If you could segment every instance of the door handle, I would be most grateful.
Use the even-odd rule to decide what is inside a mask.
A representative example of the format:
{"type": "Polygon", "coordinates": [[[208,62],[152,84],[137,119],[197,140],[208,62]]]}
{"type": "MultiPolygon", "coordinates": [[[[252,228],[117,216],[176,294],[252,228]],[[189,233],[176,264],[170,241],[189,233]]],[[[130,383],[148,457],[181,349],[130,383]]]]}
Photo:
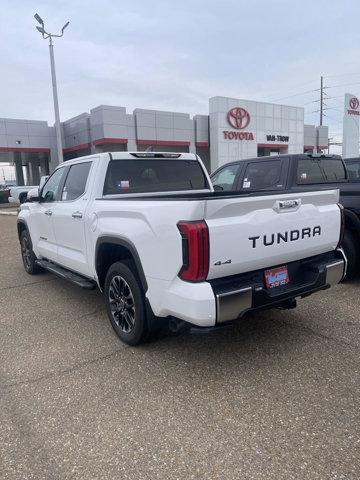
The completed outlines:
{"type": "Polygon", "coordinates": [[[75,218],[82,218],[83,214],[82,216],[82,212],[77,211],[73,213],[72,212],[72,217],[75,218]]]}
{"type": "Polygon", "coordinates": [[[52,211],[50,210],[48,210],[44,212],[45,214],[46,215],[51,216],[52,215],[52,211]]]}

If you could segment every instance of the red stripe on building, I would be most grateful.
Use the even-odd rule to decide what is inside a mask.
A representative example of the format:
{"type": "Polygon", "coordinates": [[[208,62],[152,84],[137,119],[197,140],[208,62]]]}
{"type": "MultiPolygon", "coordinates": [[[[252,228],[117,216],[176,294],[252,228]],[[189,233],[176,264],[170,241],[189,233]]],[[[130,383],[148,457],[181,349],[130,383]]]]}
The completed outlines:
{"type": "Polygon", "coordinates": [[[278,148],[282,147],[284,148],[288,147],[288,144],[257,144],[257,146],[262,148],[263,147],[278,148]]]}
{"type": "Polygon", "coordinates": [[[21,152],[28,153],[43,153],[41,152],[49,153],[51,149],[47,148],[29,148],[23,147],[25,148],[11,147],[0,147],[0,152],[3,153],[21,152]]]}
{"type": "Polygon", "coordinates": [[[306,150],[310,150],[318,148],[323,149],[327,149],[328,147],[328,145],[324,145],[322,146],[318,146],[320,147],[314,146],[304,146],[305,151],[306,150]]]}
{"type": "Polygon", "coordinates": [[[197,147],[209,147],[209,143],[207,142],[196,142],[195,145],[197,147]]]}
{"type": "Polygon", "coordinates": [[[100,138],[102,139],[97,139],[92,142],[94,146],[95,145],[112,144],[126,144],[128,143],[128,139],[126,138],[100,138]]]}
{"type": "Polygon", "coordinates": [[[82,144],[70,147],[64,148],[63,151],[64,153],[68,153],[81,150],[87,149],[91,147],[91,144],[89,143],[84,143],[86,144],[82,144]]]}
{"type": "Polygon", "coordinates": [[[139,139],[135,142],[139,145],[144,145],[171,146],[190,146],[190,142],[188,141],[173,141],[153,140],[139,140],[139,139]]]}

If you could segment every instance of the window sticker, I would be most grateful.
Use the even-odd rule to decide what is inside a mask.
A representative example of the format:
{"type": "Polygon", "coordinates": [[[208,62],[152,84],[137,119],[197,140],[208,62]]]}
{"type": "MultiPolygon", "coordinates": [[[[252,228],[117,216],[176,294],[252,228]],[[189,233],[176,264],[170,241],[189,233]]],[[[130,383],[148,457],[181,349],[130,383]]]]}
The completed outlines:
{"type": "Polygon", "coordinates": [[[67,192],[65,189],[62,194],[62,201],[66,201],[67,199],[67,192]]]}
{"type": "Polygon", "coordinates": [[[249,178],[244,178],[243,184],[243,188],[250,188],[251,184],[250,180],[249,182],[248,179],[249,178]]]}
{"type": "Polygon", "coordinates": [[[130,188],[130,184],[129,180],[122,180],[117,183],[117,187],[121,189],[128,189],[130,188]]]}

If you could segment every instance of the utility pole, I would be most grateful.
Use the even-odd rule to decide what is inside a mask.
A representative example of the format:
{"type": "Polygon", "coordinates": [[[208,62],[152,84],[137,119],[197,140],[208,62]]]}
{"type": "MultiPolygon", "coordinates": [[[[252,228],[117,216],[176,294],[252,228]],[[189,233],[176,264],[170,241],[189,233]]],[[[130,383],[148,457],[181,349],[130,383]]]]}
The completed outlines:
{"type": "Polygon", "coordinates": [[[63,36],[65,30],[69,24],[69,21],[63,26],[61,30],[61,34],[56,35],[49,33],[45,30],[44,22],[40,16],[36,13],[34,17],[41,26],[36,28],[42,35],[43,39],[49,39],[49,45],[50,59],[52,82],[53,95],[55,118],[55,128],[56,132],[57,146],[58,162],[61,163],[63,162],[63,154],[61,133],[61,129],[59,109],[57,88],[55,66],[54,54],[54,50],[52,38],[55,37],[59,38],[63,36]]]}
{"type": "Polygon", "coordinates": [[[320,126],[322,126],[323,122],[323,107],[324,93],[323,80],[323,76],[321,76],[320,94],[320,126]]]}

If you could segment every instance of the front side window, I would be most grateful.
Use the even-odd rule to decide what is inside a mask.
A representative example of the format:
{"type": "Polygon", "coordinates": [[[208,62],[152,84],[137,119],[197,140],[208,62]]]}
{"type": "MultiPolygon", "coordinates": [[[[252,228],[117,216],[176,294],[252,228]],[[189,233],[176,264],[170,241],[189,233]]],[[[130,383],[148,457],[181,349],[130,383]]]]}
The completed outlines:
{"type": "Polygon", "coordinates": [[[282,160],[267,160],[265,161],[249,163],[246,168],[242,184],[242,188],[246,190],[254,190],[275,189],[282,188],[281,179],[281,174],[282,160]]]}
{"type": "Polygon", "coordinates": [[[56,170],[49,178],[45,184],[42,190],[41,195],[41,200],[44,202],[52,202],[58,200],[60,189],[65,171],[66,169],[63,167],[56,170]]]}
{"type": "Polygon", "coordinates": [[[314,158],[311,157],[303,159],[299,159],[297,167],[297,184],[311,184],[335,182],[346,180],[346,173],[344,165],[340,158],[314,158]]]}
{"type": "Polygon", "coordinates": [[[236,165],[230,165],[225,167],[213,175],[211,178],[214,188],[217,187],[218,190],[229,191],[233,189],[235,179],[237,174],[240,167],[237,163],[236,165]]]}
{"type": "Polygon", "coordinates": [[[177,191],[208,189],[207,181],[203,171],[200,165],[197,161],[189,160],[176,160],[164,158],[160,159],[152,158],[150,159],[114,160],[110,161],[107,172],[103,191],[104,195],[136,193],[177,191]]]}
{"type": "Polygon", "coordinates": [[[75,164],[70,167],[68,174],[66,178],[62,192],[61,199],[63,201],[69,201],[74,200],[78,198],[84,194],[89,173],[91,166],[91,162],[85,162],[83,163],[75,164]]]}

